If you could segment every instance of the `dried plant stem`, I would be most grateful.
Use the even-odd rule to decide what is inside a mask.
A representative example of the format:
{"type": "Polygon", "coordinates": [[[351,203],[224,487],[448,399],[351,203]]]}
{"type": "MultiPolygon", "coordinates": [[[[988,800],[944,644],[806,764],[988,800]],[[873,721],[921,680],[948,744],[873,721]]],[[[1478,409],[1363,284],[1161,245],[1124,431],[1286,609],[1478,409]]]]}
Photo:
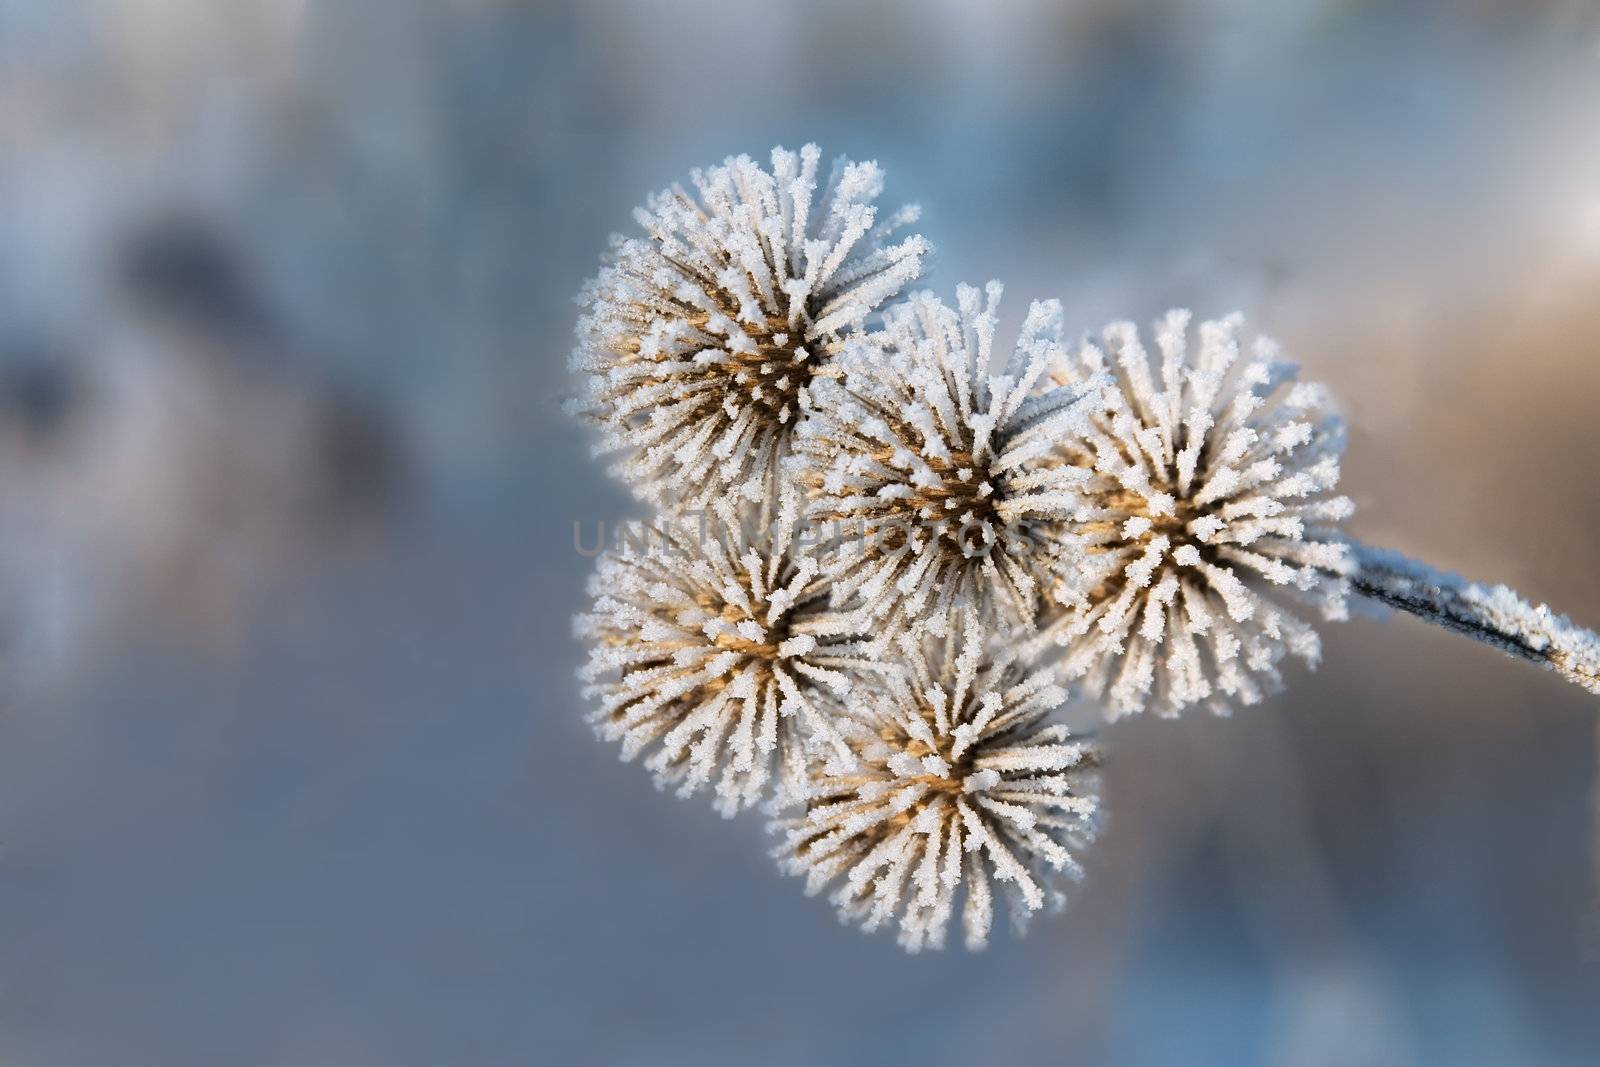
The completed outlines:
{"type": "Polygon", "coordinates": [[[1355,569],[1349,580],[1353,590],[1371,599],[1479,640],[1517,657],[1540,663],[1590,692],[1600,695],[1600,635],[1578,626],[1543,605],[1533,606],[1504,585],[1487,587],[1432,568],[1397,553],[1350,542],[1355,569]]]}

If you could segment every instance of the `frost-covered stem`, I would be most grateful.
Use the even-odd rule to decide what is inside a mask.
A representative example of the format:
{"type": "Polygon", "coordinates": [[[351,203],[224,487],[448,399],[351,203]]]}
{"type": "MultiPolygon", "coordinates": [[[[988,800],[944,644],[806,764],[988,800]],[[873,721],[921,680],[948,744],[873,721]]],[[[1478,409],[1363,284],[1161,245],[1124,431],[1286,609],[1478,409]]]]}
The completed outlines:
{"type": "Polygon", "coordinates": [[[1487,587],[1432,568],[1397,553],[1350,542],[1355,570],[1349,577],[1352,589],[1371,599],[1471,637],[1518,657],[1540,663],[1590,692],[1600,695],[1600,635],[1578,626],[1543,605],[1533,606],[1504,585],[1487,587]]]}

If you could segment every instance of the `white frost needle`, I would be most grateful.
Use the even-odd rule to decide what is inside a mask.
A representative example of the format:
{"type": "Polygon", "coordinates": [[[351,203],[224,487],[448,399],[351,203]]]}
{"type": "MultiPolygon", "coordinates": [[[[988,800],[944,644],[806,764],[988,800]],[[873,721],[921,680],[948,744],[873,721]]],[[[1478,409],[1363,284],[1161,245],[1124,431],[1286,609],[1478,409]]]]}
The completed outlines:
{"type": "Polygon", "coordinates": [[[1031,626],[1044,587],[1076,587],[1081,570],[1069,524],[1083,477],[1052,444],[1086,426],[1102,378],[1064,386],[1050,382],[1046,372],[1060,360],[1060,305],[1053,301],[1032,304],[1015,347],[996,373],[991,362],[1000,284],[990,282],[985,296],[969,286],[959,287],[954,310],[926,291],[885,311],[883,329],[853,339],[839,359],[841,378],[816,383],[816,406],[799,431],[793,467],[811,490],[810,521],[838,532],[839,549],[824,563],[837,601],[859,602],[873,618],[883,641],[899,633],[943,635],[954,613],[970,614],[1001,635],[1006,623],[1031,626]]]}
{"type": "Polygon", "coordinates": [[[655,195],[635,214],[644,237],[614,237],[608,263],[579,295],[588,312],[579,322],[571,367],[585,376],[585,393],[569,407],[602,429],[601,450],[621,453],[613,470],[647,501],[701,509],[731,491],[754,503],[767,497],[778,464],[808,407],[811,382],[826,370],[843,337],[919,275],[927,244],[919,235],[890,244],[889,235],[918,216],[910,206],[879,222],[874,204],[884,180],[876,163],[837,159],[818,197],[818,147],[808,144],[797,153],[774,148],[769,172],[744,155],[692,175],[693,193],[678,185],[655,195]]]}
{"type": "Polygon", "coordinates": [[[1071,513],[1084,552],[1077,582],[1046,590],[1051,605],[1044,643],[1060,646],[1061,666],[1067,678],[1081,677],[1090,693],[1104,696],[1113,715],[1152,709],[1169,716],[1199,702],[1225,713],[1231,701],[1252,704],[1281,684],[1278,664],[1286,652],[1314,665],[1321,652],[1313,627],[1284,604],[1287,599],[1306,601],[1328,620],[1346,616],[1348,558],[1336,526],[1354,510],[1349,499],[1334,494],[1345,435],[1320,386],[1295,381],[1296,368],[1264,337],[1245,350],[1236,339],[1239,316],[1201,323],[1192,345],[1189,313],[1173,310],[1156,326],[1153,354],[1129,322],[1107,327],[1102,345],[1086,341],[1053,370],[1057,379],[1070,383],[1114,376],[1092,416],[1059,437],[1058,454],[1083,474],[1071,513]]]}
{"type": "Polygon", "coordinates": [[[620,742],[623,760],[648,752],[646,765],[662,784],[674,784],[684,796],[713,784],[718,809],[727,816],[772,796],[785,797],[802,785],[809,749],[826,761],[851,759],[833,723],[836,702],[878,669],[861,648],[858,621],[831,610],[813,564],[795,549],[793,495],[768,522],[760,511],[722,509],[697,530],[685,522],[659,524],[638,547],[602,559],[590,583],[591,609],[576,620],[576,632],[592,644],[584,670],[585,695],[597,703],[590,719],[604,739],[620,742]]]}
{"type": "Polygon", "coordinates": [[[984,644],[974,628],[962,634],[931,642],[901,638],[903,671],[883,687],[862,690],[844,704],[838,728],[855,756],[855,768],[842,772],[814,764],[803,813],[772,823],[784,842],[774,853],[784,871],[805,877],[808,894],[833,886],[831,897],[842,919],[870,931],[894,922],[903,948],[944,948],[947,930],[959,907],[966,947],[983,948],[989,937],[998,893],[1019,933],[1034,912],[1063,903],[1062,880],[1079,877],[1077,854],[1094,838],[1098,809],[1097,751],[1046,718],[1065,696],[1048,671],[984,659],[984,644]]]}

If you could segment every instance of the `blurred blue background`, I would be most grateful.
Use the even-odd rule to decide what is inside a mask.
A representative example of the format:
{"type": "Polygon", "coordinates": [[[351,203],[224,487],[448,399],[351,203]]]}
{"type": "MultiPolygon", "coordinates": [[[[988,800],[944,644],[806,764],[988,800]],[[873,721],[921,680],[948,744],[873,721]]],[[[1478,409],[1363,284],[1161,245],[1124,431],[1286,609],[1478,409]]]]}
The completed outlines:
{"type": "Polygon", "coordinates": [[[984,954],[913,957],[844,927],[771,869],[761,826],[658,794],[583,725],[569,626],[589,562],[573,550],[573,528],[636,513],[561,410],[577,289],[642,195],[725,155],[808,141],[886,166],[890,201],[919,200],[937,253],[929,285],[1004,278],[1013,330],[1028,299],[1059,295],[1075,331],[1184,304],[1205,315],[1239,308],[1342,397],[1353,426],[1345,484],[1360,504],[1355,533],[1600,621],[1600,300],[1600,11],[1590,0],[1109,0],[904,3],[572,0],[0,0],[0,1060],[6,1067],[1068,1062],[1125,1065],[1592,1064],[1600,1060],[1600,757],[1594,701],[1548,675],[1405,619],[1328,629],[1324,668],[1234,720],[1136,721],[1110,728],[1112,826],[1074,910],[984,954]]]}

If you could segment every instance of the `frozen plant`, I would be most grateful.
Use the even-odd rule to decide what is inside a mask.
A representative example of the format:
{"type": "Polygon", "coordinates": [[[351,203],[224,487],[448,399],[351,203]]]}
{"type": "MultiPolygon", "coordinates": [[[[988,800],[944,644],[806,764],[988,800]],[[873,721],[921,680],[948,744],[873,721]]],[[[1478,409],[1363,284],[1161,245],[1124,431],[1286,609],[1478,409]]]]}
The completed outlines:
{"type": "Polygon", "coordinates": [[[985,946],[991,929],[997,887],[1019,932],[1034,911],[1064,901],[1057,875],[1080,876],[1075,854],[1093,840],[1098,808],[1097,751],[1046,719],[1065,697],[1048,668],[989,658],[974,625],[963,633],[932,641],[900,638],[905,672],[843,704],[838,728],[855,756],[855,768],[845,771],[814,765],[803,814],[772,823],[784,842],[775,853],[785,871],[805,877],[808,895],[835,884],[832,899],[842,919],[871,931],[898,917],[899,942],[910,951],[942,947],[960,895],[964,941],[970,950],[985,946]]]}
{"type": "Polygon", "coordinates": [[[742,156],[694,176],[695,196],[674,186],[637,213],[645,238],[615,238],[609,263],[585,289],[574,364],[586,391],[572,407],[602,429],[602,449],[622,453],[613,470],[657,509],[653,536],[599,562],[576,632],[591,644],[582,676],[597,731],[685,795],[710,786],[724,815],[767,802],[782,868],[830,894],[842,918],[871,930],[893,922],[906,949],[941,948],[959,907],[968,947],[988,942],[998,892],[1017,924],[1063,898],[1059,876],[1074,877],[1097,828],[1099,753],[1052,718],[1074,681],[1115,715],[1251,704],[1280,687],[1286,657],[1317,664],[1320,638],[1301,611],[1341,620],[1353,596],[1406,611],[1548,667],[1600,693],[1600,637],[1500,586],[1486,588],[1353,541],[1341,529],[1354,506],[1337,491],[1345,431],[1322,387],[1304,382],[1265,337],[1241,346],[1239,315],[1197,325],[1175,310],[1155,325],[1152,351],[1129,322],[1108,326],[1101,342],[1064,347],[1059,303],[1031,304],[1014,348],[996,353],[1000,283],[958,289],[954,308],[927,292],[899,295],[920,273],[923,239],[886,243],[912,209],[877,225],[878,167],[841,160],[816,199],[817,149],[774,150],[770,172],[742,156]]]}
{"type": "Polygon", "coordinates": [[[590,643],[589,659],[580,673],[587,697],[597,702],[590,719],[603,739],[620,742],[624,761],[651,750],[645,762],[661,784],[675,784],[683,796],[714,783],[717,809],[727,816],[770,796],[788,797],[804,778],[807,747],[822,747],[824,759],[849,762],[850,755],[834,727],[835,703],[849,695],[855,677],[874,671],[858,644],[858,620],[831,610],[814,562],[796,541],[795,498],[786,494],[778,510],[722,507],[712,514],[657,524],[615,554],[602,556],[590,582],[591,608],[576,620],[575,632],[590,643]]]}
{"type": "Polygon", "coordinates": [[[1228,699],[1250,704],[1281,683],[1277,665],[1286,652],[1314,665],[1321,650],[1316,632],[1273,593],[1274,587],[1312,602],[1327,620],[1346,614],[1348,551],[1335,525],[1354,510],[1347,497],[1333,495],[1345,433],[1320,386],[1295,381],[1296,370],[1265,337],[1243,352],[1237,338],[1239,316],[1202,323],[1191,346],[1187,311],[1172,311],[1158,324],[1152,355],[1131,323],[1116,323],[1104,330],[1104,347],[1085,341],[1055,372],[1065,381],[1091,381],[1115,373],[1098,409],[1059,438],[1057,458],[1092,476],[1077,483],[1072,527],[1086,549],[1074,581],[1048,590],[1055,607],[1047,627],[1049,641],[1064,647],[1061,664],[1067,678],[1082,677],[1090,693],[1105,696],[1113,715],[1153,708],[1168,715],[1201,701],[1225,711],[1228,699]]]}
{"type": "Polygon", "coordinates": [[[1350,594],[1408,612],[1549,668],[1590,691],[1600,693],[1600,637],[1542,606],[1532,606],[1505,586],[1485,587],[1350,539],[1338,527],[1354,510],[1348,498],[1335,494],[1345,433],[1321,386],[1295,381],[1296,365],[1280,360],[1275,342],[1258,337],[1245,356],[1235,335],[1243,320],[1237,315],[1199,325],[1197,352],[1189,344],[1189,313],[1173,310],[1155,327],[1156,353],[1146,350],[1133,324],[1117,323],[1104,330],[1104,347],[1086,341],[1053,374],[1067,384],[1113,374],[1103,408],[1059,445],[1071,464],[1092,471],[1073,530],[1084,549],[1078,582],[1052,587],[1038,648],[1061,645],[1061,671],[1105,699],[1113,716],[1146,709],[1172,715],[1201,701],[1224,713],[1232,699],[1247,704],[1282,686],[1278,666],[1286,652],[1315,667],[1321,645],[1313,628],[1284,603],[1290,598],[1308,602],[1326,620],[1345,619],[1350,594]]]}
{"type": "Polygon", "coordinates": [[[1093,377],[1066,387],[1052,383],[1047,374],[1062,359],[1060,307],[1055,301],[1033,303],[1021,328],[1020,338],[998,374],[991,367],[1000,283],[990,281],[985,298],[973,287],[959,286],[955,310],[925,291],[884,311],[882,329],[851,340],[839,361],[840,377],[817,382],[815,408],[799,430],[793,467],[811,490],[810,519],[838,532],[838,549],[825,564],[836,600],[861,602],[885,634],[943,634],[953,611],[967,611],[988,625],[1000,621],[1031,625],[1042,590],[1078,587],[1082,571],[1069,527],[1086,473],[1054,446],[1059,439],[1085,432],[1102,379],[1093,377]]]}
{"type": "Polygon", "coordinates": [[[744,155],[692,175],[693,194],[676,185],[651,197],[635,215],[644,237],[614,237],[609,261],[579,296],[588,313],[581,319],[571,366],[585,375],[585,394],[572,407],[601,427],[602,449],[623,454],[613,469],[646,500],[701,509],[731,490],[752,502],[764,499],[818,376],[827,374],[845,335],[918,276],[927,243],[918,235],[889,244],[889,235],[918,217],[918,209],[907,206],[879,223],[874,202],[882,191],[883,175],[876,163],[837,159],[819,198],[817,192],[818,147],[808,144],[798,153],[774,148],[769,172],[744,155]]]}

